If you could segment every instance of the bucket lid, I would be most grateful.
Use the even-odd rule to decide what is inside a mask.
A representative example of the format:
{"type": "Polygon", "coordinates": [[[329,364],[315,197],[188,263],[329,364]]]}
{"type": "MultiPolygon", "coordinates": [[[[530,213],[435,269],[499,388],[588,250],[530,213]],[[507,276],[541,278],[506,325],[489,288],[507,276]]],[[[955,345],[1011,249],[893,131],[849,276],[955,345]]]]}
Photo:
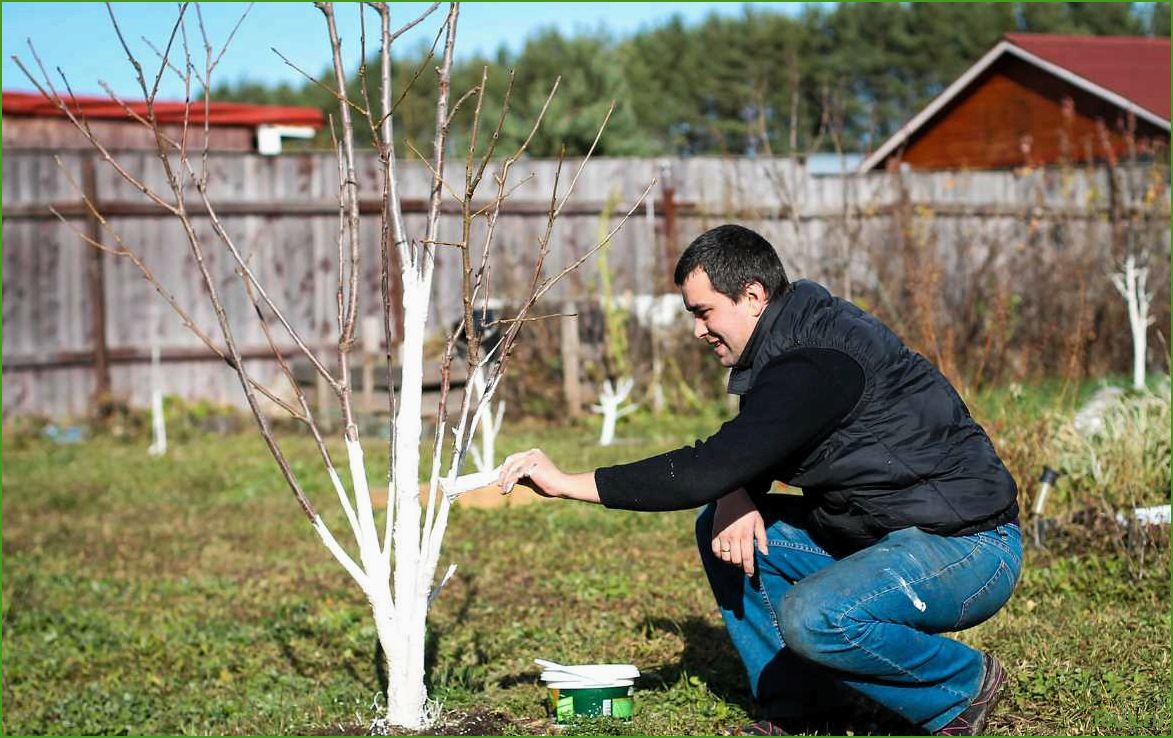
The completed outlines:
{"type": "Polygon", "coordinates": [[[541,677],[543,681],[586,681],[596,683],[610,683],[616,680],[633,679],[640,675],[638,668],[630,664],[593,664],[563,665],[539,659],[534,661],[544,667],[541,677]]]}
{"type": "Polygon", "coordinates": [[[619,679],[609,682],[572,681],[550,681],[546,682],[546,688],[564,690],[593,689],[603,689],[621,687],[629,687],[633,685],[633,679],[619,679]]]}

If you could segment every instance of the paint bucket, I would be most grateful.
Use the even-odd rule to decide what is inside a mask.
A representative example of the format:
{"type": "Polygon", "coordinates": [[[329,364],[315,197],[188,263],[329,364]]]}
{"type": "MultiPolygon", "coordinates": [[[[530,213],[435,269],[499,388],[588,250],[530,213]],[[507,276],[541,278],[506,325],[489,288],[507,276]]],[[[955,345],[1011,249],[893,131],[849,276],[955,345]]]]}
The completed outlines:
{"type": "Polygon", "coordinates": [[[631,680],[616,680],[613,684],[585,686],[567,686],[563,683],[555,683],[547,684],[549,709],[558,724],[565,723],[575,717],[608,717],[626,720],[631,720],[634,708],[634,688],[631,680]]]}
{"type": "Polygon", "coordinates": [[[564,666],[538,660],[545,668],[541,677],[547,688],[548,708],[557,723],[564,724],[576,717],[606,717],[630,721],[634,710],[634,678],[640,676],[637,667],[625,664],[595,664],[564,666]]]}

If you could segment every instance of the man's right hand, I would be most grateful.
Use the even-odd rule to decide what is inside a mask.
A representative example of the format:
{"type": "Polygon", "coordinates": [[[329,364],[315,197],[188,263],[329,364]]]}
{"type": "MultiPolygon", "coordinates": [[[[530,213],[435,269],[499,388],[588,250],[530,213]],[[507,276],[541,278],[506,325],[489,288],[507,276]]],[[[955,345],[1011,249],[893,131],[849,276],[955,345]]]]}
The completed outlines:
{"type": "Polygon", "coordinates": [[[744,488],[740,488],[718,500],[713,522],[712,551],[717,558],[732,565],[741,567],[749,577],[754,574],[754,555],[755,539],[758,550],[764,555],[768,555],[768,549],[764,521],[744,488]]]}
{"type": "Polygon", "coordinates": [[[541,496],[573,499],[598,504],[600,500],[593,472],[574,474],[563,473],[539,448],[508,455],[499,468],[498,484],[504,494],[510,492],[519,480],[526,480],[527,485],[541,496]]]}

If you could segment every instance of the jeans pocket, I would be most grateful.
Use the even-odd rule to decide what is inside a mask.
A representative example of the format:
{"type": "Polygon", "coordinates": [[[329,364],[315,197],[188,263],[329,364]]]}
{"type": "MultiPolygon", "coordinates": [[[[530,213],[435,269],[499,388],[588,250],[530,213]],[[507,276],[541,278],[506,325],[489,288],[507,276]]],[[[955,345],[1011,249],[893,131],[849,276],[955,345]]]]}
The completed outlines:
{"type": "Polygon", "coordinates": [[[960,630],[972,627],[988,619],[1000,609],[1010,597],[1016,583],[1017,576],[1004,561],[999,561],[997,568],[991,577],[978,589],[963,601],[958,620],[953,630],[960,630]]]}
{"type": "Polygon", "coordinates": [[[1017,573],[1021,568],[1023,555],[1022,549],[1020,528],[1016,525],[1009,525],[1004,524],[998,526],[995,530],[998,536],[998,545],[1012,559],[1012,567],[1017,573]]]}

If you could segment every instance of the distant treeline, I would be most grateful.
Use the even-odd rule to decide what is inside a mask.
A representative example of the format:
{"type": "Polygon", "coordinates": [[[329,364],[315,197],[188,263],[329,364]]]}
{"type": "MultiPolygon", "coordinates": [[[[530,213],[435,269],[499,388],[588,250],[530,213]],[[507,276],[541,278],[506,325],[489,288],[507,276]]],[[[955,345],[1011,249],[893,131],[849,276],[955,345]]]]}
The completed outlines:
{"type": "MultiPolygon", "coordinates": [[[[516,76],[500,152],[524,139],[555,78],[561,75],[559,91],[529,152],[536,157],[553,157],[563,144],[569,157],[585,153],[612,99],[617,105],[598,153],[621,156],[724,154],[734,155],[870,149],[882,142],[1009,31],[1074,34],[1170,36],[1170,5],[1166,3],[844,3],[806,6],[797,16],[746,6],[738,17],[712,15],[698,24],[686,24],[679,16],[620,40],[604,32],[566,36],[551,28],[531,36],[518,53],[501,49],[491,58],[466,58],[454,68],[453,101],[480,82],[483,69],[488,71],[482,126],[494,125],[512,72],[516,76]]],[[[396,137],[401,156],[429,151],[434,125],[434,59],[428,59],[430,40],[399,51],[395,65],[396,97],[408,88],[397,110],[396,137]]],[[[316,84],[270,86],[238,80],[213,87],[214,99],[336,108],[331,94],[316,84]]],[[[467,132],[474,105],[467,100],[458,112],[451,140],[454,152],[467,150],[467,132]]],[[[378,77],[377,55],[374,48],[366,71],[372,100],[378,77]]],[[[356,69],[349,83],[350,97],[361,104],[360,75],[356,69]]],[[[328,145],[328,131],[312,145],[328,145]]],[[[333,80],[323,69],[321,80],[333,80]]]]}

